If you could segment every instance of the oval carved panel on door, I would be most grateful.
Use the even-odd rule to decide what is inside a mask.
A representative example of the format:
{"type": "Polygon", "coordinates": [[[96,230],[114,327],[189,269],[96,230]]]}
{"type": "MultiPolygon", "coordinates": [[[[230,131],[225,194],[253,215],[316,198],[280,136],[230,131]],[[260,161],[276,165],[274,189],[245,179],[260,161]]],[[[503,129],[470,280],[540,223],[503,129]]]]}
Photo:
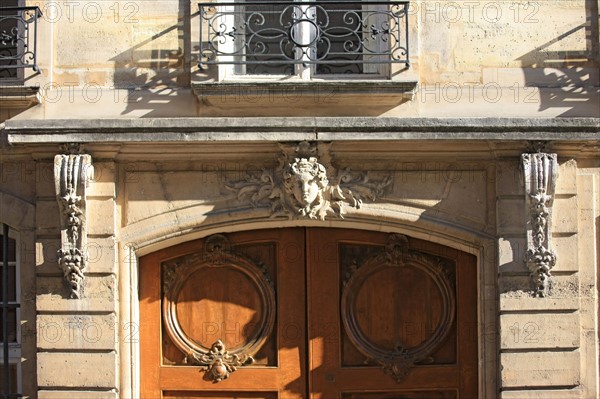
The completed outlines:
{"type": "Polygon", "coordinates": [[[452,329],[456,310],[455,281],[449,265],[444,260],[410,249],[406,236],[395,234],[389,236],[385,249],[376,252],[360,264],[350,267],[342,288],[341,315],[345,330],[353,345],[365,356],[383,366],[385,372],[400,382],[414,365],[433,362],[432,354],[444,341],[452,329]],[[424,328],[408,329],[406,324],[417,322],[424,328]]]}
{"type": "Polygon", "coordinates": [[[267,271],[247,258],[231,252],[229,243],[223,235],[217,235],[207,238],[205,252],[193,254],[162,264],[162,287],[163,293],[162,310],[165,331],[173,343],[185,356],[184,363],[201,365],[206,368],[205,379],[215,382],[219,382],[225,379],[240,366],[248,365],[254,362],[253,356],[265,343],[272,332],[275,322],[275,292],[267,271]],[[222,336],[214,340],[215,330],[220,330],[222,336]]]}

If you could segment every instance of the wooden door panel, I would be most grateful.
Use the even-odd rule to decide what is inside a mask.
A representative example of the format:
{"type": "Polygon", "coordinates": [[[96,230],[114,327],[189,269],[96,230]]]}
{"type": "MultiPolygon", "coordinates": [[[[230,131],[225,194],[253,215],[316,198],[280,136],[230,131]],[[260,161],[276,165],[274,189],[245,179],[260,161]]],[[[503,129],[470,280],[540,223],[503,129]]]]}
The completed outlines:
{"type": "MultiPolygon", "coordinates": [[[[401,384],[397,383],[394,379],[384,373],[381,368],[367,367],[338,368],[337,370],[317,370],[311,375],[312,389],[313,394],[326,398],[339,398],[344,392],[361,391],[379,391],[400,392],[417,386],[419,390],[428,389],[434,389],[438,390],[450,387],[458,388],[457,382],[460,377],[460,373],[457,367],[443,366],[423,366],[414,368],[403,380],[401,384]]],[[[472,399],[477,396],[465,396],[472,399]]]]}
{"type": "Polygon", "coordinates": [[[249,398],[282,399],[293,398],[356,399],[477,398],[477,300],[475,258],[459,251],[404,236],[356,230],[295,228],[243,232],[226,235],[226,240],[213,236],[160,251],[141,258],[140,281],[142,392],[143,398],[249,398]],[[198,361],[198,354],[208,356],[212,345],[219,339],[221,354],[237,355],[240,362],[228,377],[216,382],[209,365],[198,361]],[[253,362],[244,362],[245,354],[253,356],[253,362]],[[209,373],[201,368],[209,366],[209,373]]]}
{"type": "Polygon", "coordinates": [[[313,398],[341,398],[353,392],[377,391],[403,398],[404,393],[436,388],[451,395],[461,389],[461,397],[477,397],[477,338],[463,331],[465,326],[470,326],[472,333],[476,320],[475,258],[444,247],[400,236],[371,232],[344,230],[311,229],[308,233],[309,333],[310,392],[313,398]]]}
{"type": "Polygon", "coordinates": [[[262,369],[254,367],[248,367],[240,368],[232,374],[229,378],[217,383],[203,379],[204,372],[198,366],[184,367],[176,367],[166,366],[160,368],[160,385],[163,390],[186,390],[190,391],[199,390],[213,391],[217,388],[225,391],[248,390],[260,390],[275,391],[279,390],[281,379],[279,375],[280,371],[275,368],[262,369]]]}
{"type": "Polygon", "coordinates": [[[305,323],[304,232],[301,228],[214,236],[158,252],[142,258],[140,278],[140,306],[144,316],[140,332],[144,343],[142,350],[142,397],[167,397],[254,397],[305,398],[306,340],[305,323]]]}

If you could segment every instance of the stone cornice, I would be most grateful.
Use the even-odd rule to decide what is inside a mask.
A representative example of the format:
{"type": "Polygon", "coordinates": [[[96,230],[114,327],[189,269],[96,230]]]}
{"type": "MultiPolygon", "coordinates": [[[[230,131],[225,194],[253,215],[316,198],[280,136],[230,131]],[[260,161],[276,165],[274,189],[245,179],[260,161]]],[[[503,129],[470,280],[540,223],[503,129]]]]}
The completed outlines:
{"type": "Polygon", "coordinates": [[[297,141],[367,140],[371,141],[394,140],[459,140],[514,141],[518,140],[585,141],[600,142],[600,118],[428,118],[324,117],[300,117],[288,118],[278,117],[274,118],[175,118],[119,119],[27,120],[14,119],[6,121],[4,131],[10,144],[36,144],[74,142],[89,143],[168,142],[208,142],[297,141]]]}

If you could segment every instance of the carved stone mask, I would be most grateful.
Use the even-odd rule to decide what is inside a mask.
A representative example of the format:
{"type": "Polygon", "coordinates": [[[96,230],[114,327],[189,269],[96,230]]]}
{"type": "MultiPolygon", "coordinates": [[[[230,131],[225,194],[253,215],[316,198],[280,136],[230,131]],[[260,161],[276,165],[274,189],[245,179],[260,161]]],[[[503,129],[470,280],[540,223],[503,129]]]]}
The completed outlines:
{"type": "Polygon", "coordinates": [[[294,163],[288,165],[284,172],[284,180],[287,191],[292,194],[297,201],[304,207],[310,207],[319,197],[319,195],[328,184],[325,167],[317,162],[316,158],[312,157],[308,159],[303,158],[296,159],[294,163]]]}
{"type": "Polygon", "coordinates": [[[339,170],[332,164],[328,144],[321,143],[318,149],[317,144],[304,142],[296,145],[279,145],[283,150],[276,168],[263,170],[260,175],[250,175],[244,180],[231,182],[226,185],[227,189],[237,192],[237,200],[248,201],[255,207],[269,207],[272,216],[286,216],[290,218],[299,218],[324,220],[328,216],[343,218],[345,207],[359,209],[365,200],[372,201],[383,194],[383,189],[391,183],[392,179],[390,175],[382,177],[370,176],[366,173],[351,171],[349,167],[339,170]]]}

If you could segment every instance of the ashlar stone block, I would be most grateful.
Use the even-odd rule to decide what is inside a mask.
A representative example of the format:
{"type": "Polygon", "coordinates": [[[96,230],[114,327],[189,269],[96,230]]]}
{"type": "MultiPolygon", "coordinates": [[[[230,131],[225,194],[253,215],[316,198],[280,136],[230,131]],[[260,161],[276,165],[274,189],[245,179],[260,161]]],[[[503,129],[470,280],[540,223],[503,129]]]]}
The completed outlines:
{"type": "Polygon", "coordinates": [[[510,161],[500,161],[497,166],[496,183],[496,191],[498,196],[520,196],[524,195],[523,173],[517,160],[510,161]]]}
{"type": "Polygon", "coordinates": [[[547,310],[574,311],[578,310],[580,305],[578,297],[547,297],[542,300],[531,296],[517,296],[501,295],[499,303],[500,303],[500,312],[505,312],[542,311],[547,310]]]}
{"type": "Polygon", "coordinates": [[[41,200],[36,203],[36,225],[38,234],[58,233],[60,230],[60,213],[58,204],[56,200],[52,199],[53,200],[41,200]]]}
{"type": "Polygon", "coordinates": [[[497,220],[498,232],[501,234],[522,234],[525,230],[525,225],[526,221],[525,214],[524,198],[500,198],[497,203],[497,220]]]}
{"type": "Polygon", "coordinates": [[[568,233],[573,234],[577,233],[578,225],[578,215],[577,211],[578,207],[576,195],[571,197],[565,198],[561,197],[555,198],[552,213],[552,233],[568,233]]]}
{"type": "Polygon", "coordinates": [[[498,242],[498,258],[499,272],[504,273],[516,272],[519,273],[528,273],[529,271],[524,261],[524,256],[527,249],[526,237],[507,237],[505,238],[501,238],[498,242]]]}
{"type": "Polygon", "coordinates": [[[117,327],[117,322],[114,314],[104,315],[37,315],[37,348],[45,350],[68,349],[93,350],[116,350],[117,341],[115,332],[117,327]]]}
{"type": "Polygon", "coordinates": [[[500,316],[501,336],[501,349],[516,349],[567,348],[571,349],[578,348],[580,343],[579,315],[575,313],[571,314],[505,314],[500,316]]]}
{"type": "Polygon", "coordinates": [[[576,175],[577,171],[577,164],[575,160],[569,160],[565,162],[560,164],[559,167],[558,177],[556,183],[555,193],[561,195],[577,195],[577,179],[576,175]]]}
{"type": "Polygon", "coordinates": [[[38,399],[70,399],[74,398],[83,399],[117,399],[117,393],[114,391],[89,391],[77,390],[67,391],[63,390],[57,391],[52,391],[42,390],[38,392],[38,399]]]}
{"type": "Polygon", "coordinates": [[[36,303],[38,312],[75,312],[79,313],[84,311],[97,312],[115,312],[118,305],[116,301],[117,291],[117,283],[114,275],[101,277],[89,276],[86,277],[81,299],[75,300],[69,299],[68,291],[63,277],[38,277],[36,287],[36,303]]]}
{"type": "Polygon", "coordinates": [[[576,351],[559,352],[535,352],[513,353],[502,353],[500,357],[501,371],[501,387],[506,388],[510,387],[517,388],[524,388],[533,386],[538,387],[574,387],[580,384],[580,354],[576,351]]]}
{"type": "Polygon", "coordinates": [[[115,183],[115,164],[108,162],[94,162],[94,169],[93,178],[89,184],[88,197],[109,197],[114,198],[116,194],[115,183]]]}
{"type": "Polygon", "coordinates": [[[59,387],[100,388],[115,389],[117,380],[117,358],[115,353],[78,353],[42,352],[37,355],[38,370],[37,370],[38,386],[42,388],[59,387]]]}
{"type": "Polygon", "coordinates": [[[501,392],[500,397],[502,399],[580,399],[582,394],[581,389],[577,389],[554,390],[525,390],[507,391],[501,392]]]}
{"type": "Polygon", "coordinates": [[[87,211],[88,235],[113,235],[115,232],[115,204],[113,199],[99,200],[101,199],[92,199],[87,202],[88,209],[87,211]]]}
{"type": "MultiPolygon", "coordinates": [[[[116,245],[113,237],[101,238],[93,237],[88,239],[85,249],[87,253],[88,259],[87,266],[85,270],[86,273],[116,273],[116,245]]],[[[63,273],[58,264],[57,251],[62,247],[59,238],[54,239],[38,239],[36,243],[36,273],[39,275],[58,275],[63,273]]]]}

